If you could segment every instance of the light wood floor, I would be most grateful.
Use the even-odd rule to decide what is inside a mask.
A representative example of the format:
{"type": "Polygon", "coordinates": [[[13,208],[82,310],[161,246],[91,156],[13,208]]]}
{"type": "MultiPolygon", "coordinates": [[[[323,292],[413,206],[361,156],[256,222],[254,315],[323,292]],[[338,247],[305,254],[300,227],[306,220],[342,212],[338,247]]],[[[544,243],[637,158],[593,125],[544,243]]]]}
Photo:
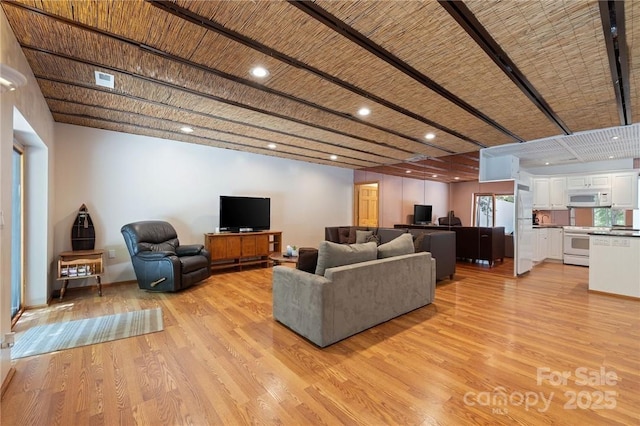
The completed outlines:
{"type": "Polygon", "coordinates": [[[34,325],[159,306],[163,309],[165,328],[163,332],[22,359],[15,362],[16,373],[1,404],[1,425],[228,424],[403,424],[581,424],[638,424],[640,405],[640,301],[587,292],[588,268],[544,263],[523,279],[511,278],[512,261],[490,269],[486,266],[459,263],[455,279],[438,284],[434,303],[321,350],[271,319],[271,269],[255,269],[241,272],[219,273],[203,284],[177,294],[156,294],[139,291],[135,285],[105,286],[102,299],[94,289],[70,290],[65,298],[46,309],[27,311],[16,326],[19,333],[34,325]],[[565,385],[554,381],[564,371],[569,372],[565,385]],[[538,369],[543,372],[544,380],[538,384],[538,369]],[[592,377],[591,384],[582,384],[584,377],[592,377]]]}

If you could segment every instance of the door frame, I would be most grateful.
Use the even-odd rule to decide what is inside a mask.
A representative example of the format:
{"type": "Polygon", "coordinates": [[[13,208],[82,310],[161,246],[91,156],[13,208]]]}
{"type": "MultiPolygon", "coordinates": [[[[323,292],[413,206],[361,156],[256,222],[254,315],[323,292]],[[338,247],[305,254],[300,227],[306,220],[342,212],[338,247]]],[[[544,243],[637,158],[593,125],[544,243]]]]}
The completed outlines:
{"type": "Polygon", "coordinates": [[[363,186],[376,185],[378,191],[377,204],[377,227],[380,223],[380,184],[377,180],[375,181],[366,181],[354,183],[353,211],[353,221],[352,223],[356,226],[358,226],[359,220],[359,196],[360,192],[359,189],[363,186]]]}
{"type": "MultiPolygon", "coordinates": [[[[20,266],[19,264],[20,272],[20,300],[17,313],[11,317],[11,327],[13,327],[23,313],[24,309],[25,279],[25,256],[26,252],[25,247],[25,220],[24,207],[25,181],[24,177],[25,159],[25,148],[20,144],[14,140],[12,151],[12,157],[14,152],[19,153],[21,166],[20,167],[20,225],[20,266]]],[[[13,274],[11,274],[11,299],[13,303],[13,274]]],[[[13,257],[14,253],[12,249],[12,254],[11,267],[13,272],[13,257]]],[[[12,246],[13,244],[13,228],[11,231],[12,246]]],[[[12,191],[14,182],[12,177],[12,191]]],[[[11,222],[14,223],[15,219],[14,217],[11,222]]]]}

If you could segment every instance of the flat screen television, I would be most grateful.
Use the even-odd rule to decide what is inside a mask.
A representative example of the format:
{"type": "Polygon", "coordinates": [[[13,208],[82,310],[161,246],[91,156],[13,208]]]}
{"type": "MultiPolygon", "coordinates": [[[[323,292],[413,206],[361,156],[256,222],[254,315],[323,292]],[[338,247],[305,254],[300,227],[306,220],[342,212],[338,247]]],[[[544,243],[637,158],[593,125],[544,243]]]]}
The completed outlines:
{"type": "Polygon", "coordinates": [[[432,219],[432,205],[422,205],[414,204],[414,224],[427,224],[431,223],[432,219]]]}
{"type": "Polygon", "coordinates": [[[233,196],[220,196],[220,229],[233,232],[246,231],[261,231],[270,229],[270,198],[233,196]]]}

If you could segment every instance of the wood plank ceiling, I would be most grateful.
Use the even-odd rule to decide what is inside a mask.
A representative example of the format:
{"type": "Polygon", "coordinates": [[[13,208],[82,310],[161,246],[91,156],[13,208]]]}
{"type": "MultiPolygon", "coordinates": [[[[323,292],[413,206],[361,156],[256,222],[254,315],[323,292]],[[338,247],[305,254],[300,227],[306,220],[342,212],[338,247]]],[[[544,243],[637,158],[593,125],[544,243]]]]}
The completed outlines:
{"type": "Polygon", "coordinates": [[[56,121],[330,165],[446,182],[477,179],[478,151],[482,148],[629,124],[630,118],[638,122],[640,25],[632,20],[640,14],[638,2],[619,2],[614,14],[594,0],[515,1],[469,0],[462,2],[430,1],[385,2],[381,1],[244,1],[20,0],[2,2],[2,7],[34,73],[56,121]],[[95,70],[115,76],[114,89],[95,85],[95,70]],[[614,54],[630,60],[622,70],[609,66],[614,54]],[[253,77],[249,71],[257,65],[269,70],[266,78],[253,77]],[[606,19],[617,18],[617,33],[612,36],[606,19]],[[614,82],[624,79],[627,89],[621,94],[614,82]],[[357,114],[362,107],[371,110],[367,117],[357,114]],[[194,130],[188,135],[180,130],[186,125],[194,130]],[[607,51],[614,40],[617,51],[607,51]]]}

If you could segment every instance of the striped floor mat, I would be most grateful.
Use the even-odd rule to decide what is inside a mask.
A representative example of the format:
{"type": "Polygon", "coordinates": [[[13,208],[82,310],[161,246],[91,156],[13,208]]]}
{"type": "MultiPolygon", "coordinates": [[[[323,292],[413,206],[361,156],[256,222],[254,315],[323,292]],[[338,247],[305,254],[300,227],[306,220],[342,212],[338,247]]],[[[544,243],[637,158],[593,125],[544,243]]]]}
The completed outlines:
{"type": "Polygon", "coordinates": [[[130,337],[163,330],[163,317],[161,308],[144,310],[79,320],[55,323],[33,327],[18,338],[11,352],[14,359],[98,343],[130,337]]]}

